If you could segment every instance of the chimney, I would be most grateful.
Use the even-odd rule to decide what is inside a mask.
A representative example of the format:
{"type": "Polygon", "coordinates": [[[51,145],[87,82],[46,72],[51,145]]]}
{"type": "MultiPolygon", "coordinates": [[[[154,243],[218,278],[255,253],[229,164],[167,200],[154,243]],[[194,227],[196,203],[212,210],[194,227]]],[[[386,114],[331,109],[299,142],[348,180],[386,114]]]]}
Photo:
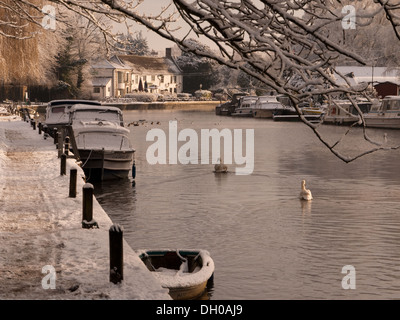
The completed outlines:
{"type": "Polygon", "coordinates": [[[166,48],[165,55],[166,58],[171,59],[172,59],[172,48],[166,48]]]}

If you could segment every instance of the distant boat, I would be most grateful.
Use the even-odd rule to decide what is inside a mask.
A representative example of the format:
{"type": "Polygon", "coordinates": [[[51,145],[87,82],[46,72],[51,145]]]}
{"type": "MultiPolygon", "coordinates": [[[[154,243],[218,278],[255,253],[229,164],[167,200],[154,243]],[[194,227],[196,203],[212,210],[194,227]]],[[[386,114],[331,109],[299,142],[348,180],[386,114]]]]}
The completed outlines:
{"type": "Polygon", "coordinates": [[[201,297],[206,290],[207,284],[212,280],[214,271],[214,263],[208,251],[204,250],[163,250],[140,250],[137,252],[140,258],[146,266],[160,282],[163,287],[169,289],[169,295],[175,300],[186,300],[195,299],[201,297]]]}
{"type": "MultiPolygon", "coordinates": [[[[350,100],[346,99],[347,100],[334,100],[330,102],[327,106],[327,111],[322,121],[326,124],[351,125],[360,120],[358,112],[354,107],[350,100]]],[[[374,103],[366,100],[358,100],[357,105],[363,114],[364,116],[375,108],[374,103]]]]}
{"type": "Polygon", "coordinates": [[[273,117],[273,113],[280,109],[281,109],[285,108],[283,104],[282,103],[278,101],[276,96],[259,96],[252,110],[253,117],[258,118],[271,118],[273,117]]]}
{"type": "Polygon", "coordinates": [[[240,98],[243,96],[247,96],[248,94],[249,93],[241,92],[237,92],[239,93],[234,93],[231,100],[216,106],[215,111],[216,115],[230,116],[238,106],[240,98]]]}
{"type": "Polygon", "coordinates": [[[243,117],[253,117],[252,111],[258,98],[257,96],[244,96],[240,98],[238,106],[231,115],[231,116],[236,117],[234,116],[243,117]]]}
{"type": "Polygon", "coordinates": [[[386,96],[382,101],[378,108],[372,110],[367,114],[364,115],[365,123],[367,127],[381,128],[396,129],[400,129],[400,96],[386,96]]]}

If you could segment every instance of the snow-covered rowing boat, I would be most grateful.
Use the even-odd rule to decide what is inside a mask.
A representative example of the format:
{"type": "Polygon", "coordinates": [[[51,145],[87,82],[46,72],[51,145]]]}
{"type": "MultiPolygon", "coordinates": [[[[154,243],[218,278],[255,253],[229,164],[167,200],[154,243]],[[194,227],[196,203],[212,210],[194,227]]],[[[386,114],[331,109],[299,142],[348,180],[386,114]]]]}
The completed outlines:
{"type": "Polygon", "coordinates": [[[208,251],[204,250],[175,250],[163,249],[161,250],[139,250],[138,254],[140,258],[146,266],[159,281],[164,288],[168,288],[170,296],[175,300],[185,300],[196,299],[203,295],[206,290],[208,282],[212,280],[214,269],[214,263],[208,251]]]}

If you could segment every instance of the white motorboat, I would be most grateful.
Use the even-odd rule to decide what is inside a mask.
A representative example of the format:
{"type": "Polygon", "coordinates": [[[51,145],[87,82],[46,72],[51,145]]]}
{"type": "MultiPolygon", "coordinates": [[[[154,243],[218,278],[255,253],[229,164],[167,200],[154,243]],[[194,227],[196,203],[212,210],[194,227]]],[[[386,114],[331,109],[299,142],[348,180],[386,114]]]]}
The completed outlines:
{"type": "Polygon", "coordinates": [[[240,98],[238,107],[234,109],[236,110],[230,115],[234,117],[236,116],[243,117],[251,117],[253,116],[252,112],[256,102],[258,98],[257,96],[244,96],[240,98]]]}
{"type": "Polygon", "coordinates": [[[70,118],[69,122],[73,130],[76,145],[82,165],[83,170],[88,178],[104,180],[127,177],[134,163],[134,155],[135,151],[132,147],[128,136],[130,131],[123,126],[123,121],[122,112],[118,107],[104,106],[91,106],[79,104],[73,106],[69,112],[70,118]]]}
{"type": "MultiPolygon", "coordinates": [[[[358,112],[351,102],[350,100],[332,100],[327,106],[327,111],[322,121],[326,124],[348,125],[352,125],[360,120],[358,112]]],[[[356,100],[358,107],[363,114],[364,118],[368,113],[373,112],[374,108],[374,103],[366,100],[360,100],[356,100]]]]}
{"type": "Polygon", "coordinates": [[[369,113],[364,115],[365,123],[367,127],[382,128],[396,129],[400,129],[400,96],[387,96],[382,99],[382,103],[378,107],[377,109],[372,109],[369,113]]]}
{"type": "Polygon", "coordinates": [[[274,112],[275,112],[280,109],[283,109],[284,107],[282,103],[278,101],[276,96],[259,96],[252,110],[253,117],[258,118],[270,118],[272,119],[274,112]]]}
{"type": "Polygon", "coordinates": [[[44,124],[48,129],[50,131],[55,131],[69,124],[69,112],[72,106],[79,104],[92,105],[99,106],[102,104],[98,101],[84,100],[70,100],[66,99],[64,100],[53,100],[49,102],[46,108],[45,120],[44,124]]]}

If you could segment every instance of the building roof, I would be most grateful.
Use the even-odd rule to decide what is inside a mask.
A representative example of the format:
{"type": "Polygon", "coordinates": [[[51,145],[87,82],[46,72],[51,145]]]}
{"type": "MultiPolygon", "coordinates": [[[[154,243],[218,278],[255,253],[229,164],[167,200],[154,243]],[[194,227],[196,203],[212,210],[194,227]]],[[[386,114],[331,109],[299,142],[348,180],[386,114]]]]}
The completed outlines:
{"type": "Polygon", "coordinates": [[[95,87],[103,87],[107,86],[108,83],[111,82],[112,79],[108,77],[97,77],[92,79],[92,85],[95,87]]]}
{"type": "MultiPolygon", "coordinates": [[[[400,85],[400,68],[375,67],[369,66],[339,66],[334,69],[346,77],[347,80],[353,85],[361,83],[373,83],[375,84],[388,82],[400,85]]],[[[345,81],[339,75],[335,74],[335,78],[339,84],[345,84],[345,81]]]]}
{"type": "Polygon", "coordinates": [[[97,69],[122,69],[127,70],[131,69],[129,67],[117,62],[110,60],[103,59],[105,60],[101,60],[96,63],[92,65],[92,68],[97,69]]]}
{"type": "Polygon", "coordinates": [[[142,74],[173,74],[180,75],[181,72],[177,65],[170,59],[165,57],[142,56],[132,55],[119,55],[115,57],[120,61],[126,66],[129,66],[135,73],[142,74]]]}

